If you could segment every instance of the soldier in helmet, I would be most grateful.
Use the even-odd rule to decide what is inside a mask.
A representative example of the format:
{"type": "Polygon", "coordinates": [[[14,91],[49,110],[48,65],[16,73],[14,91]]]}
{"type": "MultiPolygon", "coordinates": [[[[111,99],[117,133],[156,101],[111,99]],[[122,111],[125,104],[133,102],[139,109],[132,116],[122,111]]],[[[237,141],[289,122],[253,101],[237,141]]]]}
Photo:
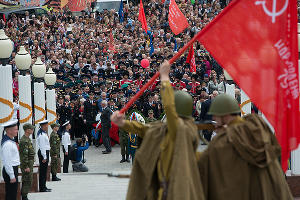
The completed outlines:
{"type": "Polygon", "coordinates": [[[167,122],[156,122],[148,124],[143,124],[136,121],[131,121],[125,120],[124,115],[117,111],[111,116],[112,121],[125,131],[138,134],[143,140],[142,145],[136,153],[129,185],[127,196],[127,200],[138,200],[144,197],[148,199],[171,200],[179,200],[183,199],[190,200],[202,200],[204,199],[199,172],[197,167],[196,152],[199,140],[197,127],[194,123],[192,116],[193,101],[191,96],[187,93],[183,91],[178,91],[174,92],[169,80],[170,64],[166,61],[160,66],[161,90],[162,101],[166,114],[167,122]]]}
{"type": "Polygon", "coordinates": [[[33,134],[34,130],[35,127],[29,123],[27,123],[23,125],[24,133],[25,134],[21,137],[19,146],[20,158],[20,167],[22,174],[22,187],[21,192],[22,200],[28,200],[27,195],[31,189],[33,177],[33,168],[35,153],[30,136],[31,135],[33,134]]]}
{"type": "Polygon", "coordinates": [[[51,124],[52,132],[50,136],[50,151],[51,163],[51,167],[52,181],[60,181],[61,179],[56,176],[57,174],[58,168],[60,164],[60,139],[58,133],[57,133],[60,126],[60,125],[56,123],[52,123],[54,124],[51,124]]]}
{"type": "Polygon", "coordinates": [[[220,94],[213,100],[208,113],[212,115],[217,124],[217,134],[209,145],[206,151],[200,154],[198,161],[199,170],[203,187],[205,198],[209,200],[215,200],[228,199],[233,200],[270,199],[283,199],[292,200],[293,198],[290,192],[278,160],[280,153],[280,147],[274,135],[262,118],[255,114],[248,115],[242,118],[240,116],[240,109],[237,101],[232,97],[227,94],[220,94]]]}

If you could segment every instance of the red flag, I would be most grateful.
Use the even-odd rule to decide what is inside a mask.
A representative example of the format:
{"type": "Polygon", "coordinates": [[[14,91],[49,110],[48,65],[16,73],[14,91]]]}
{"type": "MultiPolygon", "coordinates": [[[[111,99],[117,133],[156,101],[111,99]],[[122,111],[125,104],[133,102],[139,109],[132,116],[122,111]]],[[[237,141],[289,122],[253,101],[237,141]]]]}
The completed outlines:
{"type": "Polygon", "coordinates": [[[86,1],[82,0],[69,0],[68,4],[67,4],[70,10],[70,11],[74,12],[79,11],[81,11],[85,9],[87,4],[86,5],[86,1]]]}
{"type": "Polygon", "coordinates": [[[176,0],[172,0],[170,1],[169,10],[169,15],[168,17],[169,25],[172,31],[175,35],[177,35],[183,31],[183,30],[189,26],[188,22],[186,18],[180,10],[175,1],[176,0]]]}
{"type": "Polygon", "coordinates": [[[296,149],[300,141],[299,90],[297,24],[297,0],[236,0],[224,9],[222,13],[213,20],[199,35],[199,40],[218,62],[232,77],[264,114],[275,129],[276,135],[282,149],[282,167],[285,172],[287,169],[287,163],[291,150],[296,149]]]}
{"type": "Polygon", "coordinates": [[[113,35],[111,30],[110,33],[110,37],[109,46],[109,50],[113,52],[115,51],[114,40],[113,35]]]}
{"type": "Polygon", "coordinates": [[[194,52],[193,46],[192,44],[187,57],[186,63],[189,63],[190,65],[190,72],[196,72],[196,66],[194,52]]]}
{"type": "Polygon", "coordinates": [[[142,27],[146,33],[147,31],[147,23],[144,11],[142,0],[140,0],[140,4],[139,13],[138,19],[141,23],[142,25],[142,27]]]}

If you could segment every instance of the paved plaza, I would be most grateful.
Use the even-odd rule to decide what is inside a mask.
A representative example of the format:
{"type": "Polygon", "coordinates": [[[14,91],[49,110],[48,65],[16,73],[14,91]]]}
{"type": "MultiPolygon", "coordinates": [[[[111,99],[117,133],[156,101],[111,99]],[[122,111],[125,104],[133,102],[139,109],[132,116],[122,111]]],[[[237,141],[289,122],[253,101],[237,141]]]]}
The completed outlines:
{"type": "Polygon", "coordinates": [[[103,146],[96,148],[95,146],[91,146],[85,153],[85,157],[87,161],[86,165],[88,166],[89,172],[84,173],[72,172],[71,162],[68,170],[71,173],[65,174],[58,174],[58,177],[63,180],[59,182],[47,182],[47,187],[52,189],[52,192],[48,193],[30,193],[28,196],[30,200],[72,200],[76,199],[99,200],[121,200],[125,199],[129,180],[128,178],[119,178],[109,177],[106,175],[99,175],[99,173],[128,174],[130,174],[131,167],[131,163],[118,163],[121,159],[120,150],[120,146],[116,145],[112,150],[112,154],[102,154],[103,146]]]}
{"type": "MultiPolygon", "coordinates": [[[[98,147],[92,146],[85,152],[85,157],[87,161],[86,165],[89,167],[89,172],[85,173],[72,172],[71,163],[70,165],[68,174],[59,174],[57,176],[63,180],[59,182],[47,182],[47,187],[52,189],[52,192],[48,193],[30,193],[28,196],[30,200],[73,200],[77,199],[96,200],[121,200],[125,199],[129,180],[128,178],[121,178],[109,177],[106,175],[100,175],[100,173],[126,174],[130,174],[131,168],[131,163],[120,163],[121,158],[120,151],[120,146],[117,145],[113,147],[111,154],[102,154],[103,146],[98,147]]],[[[206,147],[203,145],[199,145],[198,151],[201,151],[206,147]]]]}

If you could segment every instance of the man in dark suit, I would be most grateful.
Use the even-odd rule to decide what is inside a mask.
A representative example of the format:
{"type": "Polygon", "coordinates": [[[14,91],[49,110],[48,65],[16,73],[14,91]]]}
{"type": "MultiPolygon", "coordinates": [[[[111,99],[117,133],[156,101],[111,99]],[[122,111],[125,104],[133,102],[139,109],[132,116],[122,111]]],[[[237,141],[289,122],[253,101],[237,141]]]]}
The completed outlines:
{"type": "Polygon", "coordinates": [[[93,92],[89,92],[89,96],[88,100],[85,101],[84,104],[83,120],[86,125],[87,129],[87,134],[90,145],[91,143],[91,132],[93,128],[93,123],[95,123],[95,119],[98,111],[97,108],[96,101],[94,100],[94,96],[93,92]]]}
{"type": "Polygon", "coordinates": [[[67,121],[71,119],[71,112],[70,108],[67,107],[64,101],[64,100],[63,96],[60,96],[58,100],[57,107],[57,111],[56,111],[59,116],[59,122],[61,126],[65,121],[67,121]]]}
{"type": "Polygon", "coordinates": [[[148,116],[149,109],[150,111],[151,109],[154,113],[154,117],[157,118],[159,117],[158,114],[159,116],[158,111],[158,103],[154,101],[154,99],[152,95],[149,95],[148,98],[148,102],[144,103],[143,106],[143,114],[144,116],[148,116]]]}
{"type": "MultiPolygon", "coordinates": [[[[201,108],[200,119],[202,121],[212,120],[212,115],[207,114],[211,105],[212,101],[218,94],[218,92],[217,91],[213,91],[213,93],[210,97],[210,98],[205,101],[201,104],[201,108]]],[[[203,135],[206,140],[209,141],[211,140],[212,131],[207,130],[203,130],[203,135]]]]}
{"type": "Polygon", "coordinates": [[[107,101],[102,99],[101,106],[103,109],[103,111],[101,115],[101,119],[102,137],[103,143],[106,149],[106,150],[101,152],[104,154],[108,154],[111,153],[111,146],[109,134],[109,131],[111,127],[111,122],[110,117],[112,113],[111,109],[107,106],[107,101]]]}
{"type": "Polygon", "coordinates": [[[201,108],[200,119],[201,121],[212,120],[212,116],[207,114],[211,104],[211,99],[209,99],[205,100],[203,103],[202,101],[201,108]]]}

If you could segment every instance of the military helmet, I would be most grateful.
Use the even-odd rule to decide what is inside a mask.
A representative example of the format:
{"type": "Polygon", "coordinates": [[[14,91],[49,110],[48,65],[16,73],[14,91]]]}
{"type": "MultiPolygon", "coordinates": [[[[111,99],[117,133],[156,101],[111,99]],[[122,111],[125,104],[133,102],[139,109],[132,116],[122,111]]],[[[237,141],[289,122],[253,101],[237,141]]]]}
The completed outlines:
{"type": "Polygon", "coordinates": [[[209,109],[208,114],[218,116],[222,116],[230,114],[237,114],[241,112],[239,105],[236,99],[235,99],[231,96],[227,94],[221,94],[219,95],[213,99],[209,109]]]}
{"type": "Polygon", "coordinates": [[[27,123],[23,125],[23,130],[25,131],[29,129],[33,129],[32,130],[36,127],[32,125],[33,124],[27,123]]]}
{"type": "Polygon", "coordinates": [[[60,125],[56,123],[54,123],[50,125],[52,129],[56,127],[60,127],[60,125]]]}
{"type": "Polygon", "coordinates": [[[184,91],[179,90],[174,92],[175,100],[175,105],[176,111],[179,116],[190,117],[192,116],[193,103],[193,99],[192,99],[191,95],[184,91]]]}

